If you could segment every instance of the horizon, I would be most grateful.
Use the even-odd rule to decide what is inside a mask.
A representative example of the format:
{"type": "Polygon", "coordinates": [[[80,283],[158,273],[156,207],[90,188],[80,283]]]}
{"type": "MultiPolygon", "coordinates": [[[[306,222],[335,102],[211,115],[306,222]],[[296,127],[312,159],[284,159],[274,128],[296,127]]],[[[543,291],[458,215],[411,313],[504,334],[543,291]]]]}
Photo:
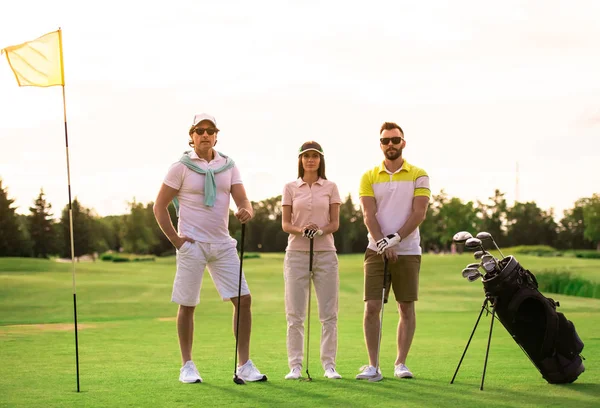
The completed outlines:
{"type": "MultiPolygon", "coordinates": [[[[0,31],[0,48],[29,41],[62,27],[72,196],[102,216],[128,214],[127,201],[153,202],[168,168],[187,147],[187,131],[195,114],[207,111],[216,117],[220,130],[216,149],[230,155],[238,165],[251,202],[280,195],[285,183],[296,179],[297,149],[306,140],[316,140],[324,147],[328,178],[336,183],[343,198],[350,194],[356,204],[360,175],[383,160],[378,141],[381,122],[394,121],[404,129],[407,143],[403,156],[409,162],[428,171],[433,194],[445,193],[464,201],[485,201],[499,188],[509,203],[534,201],[544,212],[553,208],[556,219],[578,199],[599,193],[600,65],[600,25],[600,4],[594,1],[484,4],[472,0],[455,2],[450,9],[444,1],[425,4],[370,2],[367,8],[336,1],[323,4],[312,1],[284,4],[271,0],[252,2],[173,1],[164,7],[109,1],[95,11],[93,20],[81,4],[64,0],[49,4],[35,0],[27,6],[37,13],[25,13],[14,3],[9,4],[0,31]]],[[[68,202],[61,87],[44,88],[18,87],[4,57],[0,61],[0,177],[20,214],[26,214],[42,188],[56,215],[68,202]]]]}

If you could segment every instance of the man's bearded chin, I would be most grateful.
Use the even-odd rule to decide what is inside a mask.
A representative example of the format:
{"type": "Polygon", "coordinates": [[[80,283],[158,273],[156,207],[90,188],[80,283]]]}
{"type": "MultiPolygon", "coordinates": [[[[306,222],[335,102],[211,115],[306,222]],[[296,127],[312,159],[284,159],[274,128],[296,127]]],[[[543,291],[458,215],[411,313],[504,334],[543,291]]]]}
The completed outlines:
{"type": "Polygon", "coordinates": [[[386,158],[390,160],[395,160],[400,157],[401,157],[402,153],[402,149],[389,149],[391,150],[387,150],[385,153],[386,158]]]}

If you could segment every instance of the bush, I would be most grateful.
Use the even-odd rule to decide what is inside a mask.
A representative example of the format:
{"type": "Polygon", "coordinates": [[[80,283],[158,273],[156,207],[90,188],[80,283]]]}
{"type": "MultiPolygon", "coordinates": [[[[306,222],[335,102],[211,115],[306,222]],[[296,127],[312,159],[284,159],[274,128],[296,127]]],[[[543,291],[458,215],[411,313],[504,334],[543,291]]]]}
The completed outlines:
{"type": "Polygon", "coordinates": [[[574,253],[575,257],[579,258],[594,259],[600,259],[600,251],[592,250],[575,250],[574,253]]]}
{"type": "Polygon", "coordinates": [[[544,245],[521,245],[523,246],[518,246],[507,249],[510,253],[538,256],[543,257],[559,257],[563,256],[563,252],[559,251],[552,247],[544,245]]]}
{"type": "Polygon", "coordinates": [[[155,257],[151,256],[148,256],[144,257],[136,257],[131,260],[134,262],[146,262],[150,261],[153,262],[155,261],[155,257]]]}
{"type": "Polygon", "coordinates": [[[572,277],[569,272],[562,270],[543,270],[542,272],[536,275],[540,292],[548,292],[573,296],[593,298],[600,298],[600,285],[582,278],[576,277],[572,277]]]}
{"type": "Polygon", "coordinates": [[[119,256],[117,255],[112,258],[112,262],[130,262],[130,258],[129,257],[119,256]]]}
{"type": "Polygon", "coordinates": [[[250,253],[245,253],[244,255],[244,259],[250,259],[259,258],[261,257],[259,253],[256,253],[252,252],[250,253]]]}
{"type": "Polygon", "coordinates": [[[100,256],[100,260],[105,261],[112,261],[114,256],[114,254],[110,253],[105,253],[100,256]]]}

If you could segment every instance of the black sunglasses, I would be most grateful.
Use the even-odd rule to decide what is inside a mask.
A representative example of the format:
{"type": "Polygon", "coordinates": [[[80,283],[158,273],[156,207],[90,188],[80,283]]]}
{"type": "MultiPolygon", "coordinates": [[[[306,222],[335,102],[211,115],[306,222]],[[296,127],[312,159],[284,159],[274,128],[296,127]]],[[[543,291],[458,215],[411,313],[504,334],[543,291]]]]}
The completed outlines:
{"type": "Polygon", "coordinates": [[[383,137],[385,138],[380,138],[380,143],[383,145],[388,145],[390,141],[394,144],[399,144],[404,139],[401,137],[393,137],[389,138],[387,137],[383,137]]]}
{"type": "Polygon", "coordinates": [[[202,128],[198,127],[194,129],[194,131],[195,133],[200,136],[204,134],[205,131],[208,135],[214,135],[218,130],[214,128],[202,128]]]}

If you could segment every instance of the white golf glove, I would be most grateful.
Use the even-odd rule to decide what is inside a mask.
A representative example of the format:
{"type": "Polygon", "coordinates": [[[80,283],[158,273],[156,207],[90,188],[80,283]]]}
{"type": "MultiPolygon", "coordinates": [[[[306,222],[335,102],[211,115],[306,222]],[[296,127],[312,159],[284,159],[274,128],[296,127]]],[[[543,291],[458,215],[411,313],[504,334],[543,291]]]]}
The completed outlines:
{"type": "Polygon", "coordinates": [[[394,233],[396,234],[390,234],[376,242],[377,248],[378,248],[377,253],[380,254],[384,253],[384,251],[388,248],[392,247],[397,244],[401,242],[402,240],[398,233],[394,233]]]}
{"type": "Polygon", "coordinates": [[[303,233],[303,237],[310,238],[308,239],[313,239],[316,235],[320,235],[319,236],[323,234],[322,230],[317,230],[305,229],[303,233]]]}

